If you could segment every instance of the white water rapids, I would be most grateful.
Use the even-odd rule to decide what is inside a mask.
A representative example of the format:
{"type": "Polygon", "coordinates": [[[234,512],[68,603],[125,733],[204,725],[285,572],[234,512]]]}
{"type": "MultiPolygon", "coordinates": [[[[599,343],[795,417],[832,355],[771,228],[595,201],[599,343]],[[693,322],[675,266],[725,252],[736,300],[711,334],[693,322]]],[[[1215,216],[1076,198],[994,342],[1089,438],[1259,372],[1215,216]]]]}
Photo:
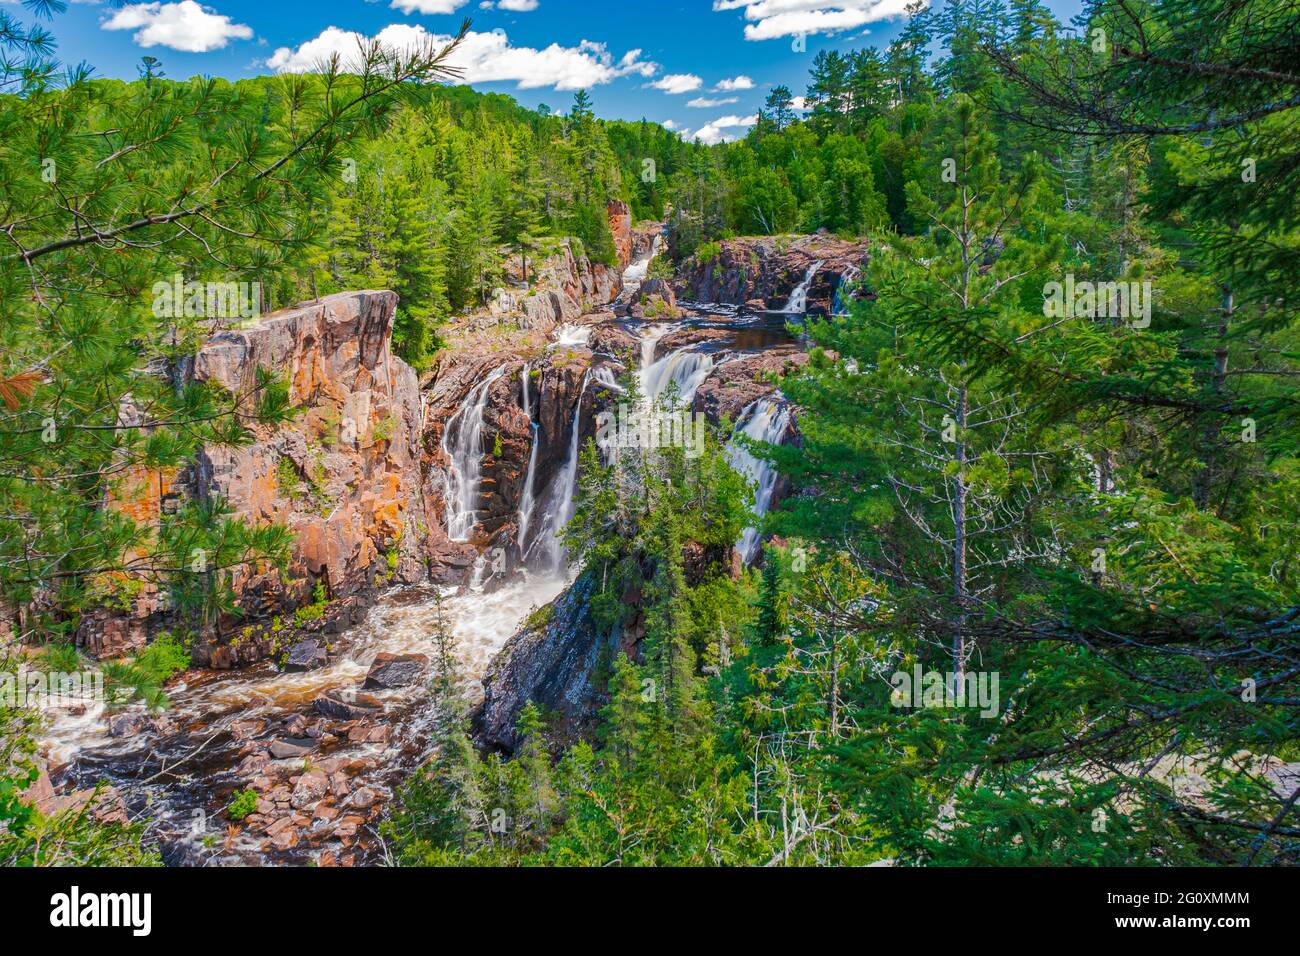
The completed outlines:
{"type": "Polygon", "coordinates": [[[506,372],[503,365],[490,373],[485,380],[471,390],[460,407],[448,420],[442,439],[442,450],[448,461],[445,483],[447,533],[451,541],[467,542],[476,524],[483,451],[482,444],[483,418],[491,385],[506,372]]]}
{"type": "Polygon", "coordinates": [[[793,290],[782,312],[802,315],[806,313],[807,303],[807,293],[816,274],[823,264],[824,260],[816,260],[808,269],[802,281],[793,290]]]}
{"type": "MultiPolygon", "coordinates": [[[[757,399],[742,411],[735,433],[757,441],[778,444],[789,428],[791,417],[790,407],[777,395],[757,399]]],[[[757,458],[734,440],[728,444],[728,458],[733,468],[755,484],[755,499],[750,508],[756,519],[755,525],[769,510],[779,475],[770,462],[757,458]]],[[[757,555],[761,542],[761,535],[756,525],[745,528],[736,546],[745,565],[750,564],[757,555]]]]}

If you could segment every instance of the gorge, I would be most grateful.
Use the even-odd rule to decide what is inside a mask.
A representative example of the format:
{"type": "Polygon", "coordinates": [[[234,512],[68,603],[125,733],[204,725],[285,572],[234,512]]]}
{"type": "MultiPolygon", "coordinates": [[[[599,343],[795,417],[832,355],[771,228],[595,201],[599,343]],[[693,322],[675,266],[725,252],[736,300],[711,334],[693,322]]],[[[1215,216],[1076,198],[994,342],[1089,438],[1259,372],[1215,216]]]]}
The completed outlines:
{"type": "MultiPolygon", "coordinates": [[[[427,678],[435,620],[446,620],[478,702],[475,733],[482,746],[511,750],[522,705],[540,703],[575,734],[589,726],[601,702],[592,680],[603,647],[638,652],[635,633],[600,633],[589,617],[587,586],[575,581],[560,537],[573,512],[581,445],[595,436],[597,415],[628,399],[619,378],[634,372],[646,407],[671,391],[685,408],[750,439],[778,444],[798,441],[796,418],[772,379],[808,357],[786,327],[791,301],[828,311],[840,269],[865,261],[865,247],[801,236],[786,250],[755,240],[754,275],[719,260],[670,285],[647,274],[664,241],[663,223],[645,223],[618,235],[623,209],[611,203],[611,223],[628,254],[619,272],[581,258],[565,242],[537,265],[531,290],[499,291],[490,307],[455,324],[436,366],[421,379],[390,351],[395,295],[382,292],[343,293],[264,317],[255,327],[217,334],[198,351],[187,373],[251,395],[259,370],[287,376],[303,415],[238,452],[210,453],[182,474],[141,481],[142,499],[119,505],[161,515],[166,496],[222,497],[242,516],[285,522],[295,535],[289,575],[249,575],[237,582],[242,614],[195,655],[205,666],[168,687],[170,710],[152,717],[139,705],[109,714],[100,707],[55,714],[43,741],[50,773],[41,784],[55,800],[51,779],[75,795],[103,779],[112,783],[111,807],[147,811],[166,862],[376,863],[382,850],[375,828],[400,781],[429,756],[427,678]],[[221,815],[238,792],[257,792],[255,810],[235,825],[221,815]],[[321,583],[329,600],[314,620],[297,614],[321,583]],[[553,603],[547,624],[531,628],[524,619],[553,603]],[[717,301],[693,300],[721,289],[735,290],[717,301]]],[[[166,603],[156,599],[87,622],[79,639],[88,651],[106,658],[138,648],[167,618],[166,603]]],[[[735,570],[758,558],[758,521],[782,491],[770,466],[734,439],[728,452],[736,469],[755,485],[754,523],[735,545],[735,570]]]]}

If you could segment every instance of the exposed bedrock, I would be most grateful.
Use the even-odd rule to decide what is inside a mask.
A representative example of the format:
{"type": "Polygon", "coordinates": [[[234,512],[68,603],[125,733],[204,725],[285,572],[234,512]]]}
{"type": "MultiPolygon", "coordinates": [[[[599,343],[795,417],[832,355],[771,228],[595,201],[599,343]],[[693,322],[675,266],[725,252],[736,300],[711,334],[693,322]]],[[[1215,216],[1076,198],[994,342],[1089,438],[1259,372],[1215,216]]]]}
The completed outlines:
{"type": "Polygon", "coordinates": [[[763,309],[783,309],[793,290],[803,282],[810,268],[819,262],[807,291],[806,309],[809,313],[826,314],[830,312],[841,276],[848,272],[851,278],[866,265],[869,249],[865,242],[851,242],[825,235],[743,237],[721,241],[716,256],[704,259],[697,253],[680,264],[674,284],[679,298],[699,302],[725,303],[763,309]]]}
{"type": "Polygon", "coordinates": [[[590,615],[591,580],[584,575],[551,604],[549,615],[537,616],[544,622],[527,624],[509,640],[487,671],[483,683],[484,699],[475,724],[479,740],[488,746],[509,751],[517,745],[516,726],[522,709],[530,700],[557,718],[555,729],[563,736],[578,737],[591,728],[604,701],[603,677],[621,650],[634,657],[641,630],[639,612],[633,612],[628,625],[615,628],[609,635],[601,635],[590,615]]]}

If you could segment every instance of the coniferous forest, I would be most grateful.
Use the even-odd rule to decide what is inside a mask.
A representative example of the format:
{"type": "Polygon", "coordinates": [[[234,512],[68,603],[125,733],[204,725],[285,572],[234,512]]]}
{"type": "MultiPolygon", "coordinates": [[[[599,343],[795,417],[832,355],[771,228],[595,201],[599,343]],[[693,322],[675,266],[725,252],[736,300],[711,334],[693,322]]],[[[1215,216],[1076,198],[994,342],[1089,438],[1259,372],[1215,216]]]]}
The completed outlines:
{"type": "Polygon", "coordinates": [[[110,79],[60,56],[61,2],[30,0],[0,9],[0,863],[9,866],[1285,867],[1300,863],[1300,551],[1300,7],[1280,0],[1088,0],[1065,21],[1037,0],[937,0],[909,5],[892,40],[810,43],[803,86],[771,85],[741,135],[712,143],[651,122],[602,119],[600,87],[556,92],[554,109],[467,86],[458,59],[475,28],[423,45],[369,41],[310,70],[238,78],[168,75],[166,53],[142,59],[138,79],[110,79]]]}

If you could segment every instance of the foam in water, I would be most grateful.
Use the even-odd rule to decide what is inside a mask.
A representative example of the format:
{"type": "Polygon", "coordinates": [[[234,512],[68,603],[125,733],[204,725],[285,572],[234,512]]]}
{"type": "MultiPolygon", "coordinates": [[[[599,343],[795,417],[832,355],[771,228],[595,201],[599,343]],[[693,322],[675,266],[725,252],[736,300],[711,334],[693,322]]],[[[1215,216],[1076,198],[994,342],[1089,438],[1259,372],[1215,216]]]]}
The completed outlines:
{"type": "Polygon", "coordinates": [[[578,457],[580,448],[581,414],[583,398],[592,373],[590,368],[583,378],[578,392],[570,429],[570,444],[565,464],[556,477],[552,486],[550,507],[544,518],[542,537],[546,547],[545,553],[551,573],[562,574],[565,564],[565,550],[560,540],[560,535],[564,527],[573,516],[574,502],[577,486],[578,457]]]}
{"type": "Polygon", "coordinates": [[[849,265],[841,275],[837,284],[832,305],[832,314],[836,316],[848,315],[848,305],[849,299],[846,287],[856,281],[859,275],[859,268],[849,265]]]}
{"type": "MultiPolygon", "coordinates": [[[[789,427],[791,415],[789,407],[778,394],[756,400],[742,411],[736,430],[737,435],[742,434],[753,440],[774,444],[779,444],[789,427]]],[[[755,499],[750,508],[757,522],[769,510],[777,481],[778,475],[771,462],[759,459],[733,439],[728,445],[728,457],[732,467],[755,484],[755,499]]],[[[758,552],[761,542],[761,535],[756,527],[746,527],[736,546],[745,565],[751,564],[758,552]]]]}
{"type": "Polygon", "coordinates": [[[574,324],[563,324],[556,331],[556,339],[549,347],[555,348],[560,347],[584,347],[589,343],[592,333],[592,327],[574,324]]]}
{"type": "Polygon", "coordinates": [[[660,249],[663,240],[661,235],[656,235],[652,241],[652,245],[649,253],[629,264],[622,275],[623,287],[618,298],[623,300],[629,297],[637,291],[646,279],[651,262],[660,249]]]}
{"type": "Polygon", "coordinates": [[[644,368],[641,374],[641,387],[643,399],[648,407],[659,399],[671,382],[676,384],[679,403],[689,406],[693,400],[695,393],[715,367],[713,355],[687,347],[673,352],[644,368]]]}
{"type": "Polygon", "coordinates": [[[810,266],[801,282],[793,290],[782,312],[802,315],[806,313],[808,290],[817,272],[823,264],[824,260],[817,260],[810,266]]]}
{"type": "Polygon", "coordinates": [[[445,428],[441,448],[448,461],[445,483],[447,530],[450,540],[460,542],[468,540],[477,522],[477,506],[481,478],[483,418],[491,385],[506,372],[503,365],[491,372],[485,380],[469,392],[461,406],[449,419],[445,428]]]}

